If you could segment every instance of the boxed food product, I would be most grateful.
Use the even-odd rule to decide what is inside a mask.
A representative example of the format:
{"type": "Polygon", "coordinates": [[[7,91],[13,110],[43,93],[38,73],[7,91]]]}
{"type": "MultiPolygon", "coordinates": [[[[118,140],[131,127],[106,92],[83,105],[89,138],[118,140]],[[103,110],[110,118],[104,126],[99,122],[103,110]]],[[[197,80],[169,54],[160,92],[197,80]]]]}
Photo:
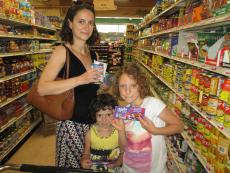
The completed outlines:
{"type": "Polygon", "coordinates": [[[102,74],[100,78],[100,80],[101,84],[104,80],[105,75],[107,66],[107,64],[99,61],[95,61],[95,59],[93,63],[91,66],[92,68],[99,69],[97,70],[102,72],[102,74]]]}
{"type": "Polygon", "coordinates": [[[114,117],[116,118],[120,118],[126,120],[137,120],[137,117],[141,117],[143,118],[145,114],[145,110],[144,108],[136,107],[128,107],[116,106],[115,109],[114,117]]]}

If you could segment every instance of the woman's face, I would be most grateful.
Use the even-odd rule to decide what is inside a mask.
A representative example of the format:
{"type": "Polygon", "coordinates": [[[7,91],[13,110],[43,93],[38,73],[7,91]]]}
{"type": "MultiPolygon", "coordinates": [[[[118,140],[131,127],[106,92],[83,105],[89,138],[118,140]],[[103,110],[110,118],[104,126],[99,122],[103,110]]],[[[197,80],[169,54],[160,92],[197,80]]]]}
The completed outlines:
{"type": "Polygon", "coordinates": [[[136,79],[135,81],[131,75],[128,75],[124,73],[124,74],[121,75],[119,79],[119,86],[118,84],[120,96],[129,104],[134,103],[140,96],[138,85],[136,81],[136,79]]]}
{"type": "Polygon", "coordinates": [[[104,110],[99,110],[96,114],[96,121],[99,126],[104,127],[109,127],[111,125],[111,121],[113,118],[113,113],[114,113],[112,109],[106,109],[104,110]]]}
{"type": "Polygon", "coordinates": [[[84,41],[88,40],[89,38],[92,34],[94,26],[94,15],[90,10],[86,9],[81,9],[83,10],[78,11],[73,19],[73,22],[69,21],[69,26],[72,30],[73,34],[73,37],[84,41]]]}

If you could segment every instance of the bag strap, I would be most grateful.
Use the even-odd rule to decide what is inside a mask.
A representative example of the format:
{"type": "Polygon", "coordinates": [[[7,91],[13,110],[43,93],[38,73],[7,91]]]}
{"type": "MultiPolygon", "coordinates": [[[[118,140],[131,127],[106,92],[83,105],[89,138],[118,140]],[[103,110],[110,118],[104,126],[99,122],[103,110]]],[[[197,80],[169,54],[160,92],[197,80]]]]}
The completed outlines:
{"type": "Polygon", "coordinates": [[[66,57],[65,70],[63,74],[63,78],[66,79],[70,78],[69,77],[69,72],[70,60],[68,46],[67,48],[65,44],[62,45],[66,48],[66,57]]]}
{"type": "Polygon", "coordinates": [[[69,51],[67,47],[66,50],[66,79],[69,78],[69,70],[70,62],[69,51]]]}

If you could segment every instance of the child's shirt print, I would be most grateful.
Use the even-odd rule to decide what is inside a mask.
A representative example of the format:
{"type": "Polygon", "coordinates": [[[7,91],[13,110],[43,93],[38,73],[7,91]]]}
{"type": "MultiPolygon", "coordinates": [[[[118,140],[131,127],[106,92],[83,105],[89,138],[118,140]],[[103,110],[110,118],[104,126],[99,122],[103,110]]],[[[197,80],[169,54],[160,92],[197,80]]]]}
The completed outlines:
{"type": "Polygon", "coordinates": [[[152,149],[151,138],[151,134],[149,133],[141,127],[141,125],[139,121],[127,120],[126,122],[125,120],[126,134],[127,140],[126,151],[124,157],[124,163],[128,166],[133,168],[137,170],[138,172],[147,173],[149,172],[151,168],[152,158],[152,149]]]}

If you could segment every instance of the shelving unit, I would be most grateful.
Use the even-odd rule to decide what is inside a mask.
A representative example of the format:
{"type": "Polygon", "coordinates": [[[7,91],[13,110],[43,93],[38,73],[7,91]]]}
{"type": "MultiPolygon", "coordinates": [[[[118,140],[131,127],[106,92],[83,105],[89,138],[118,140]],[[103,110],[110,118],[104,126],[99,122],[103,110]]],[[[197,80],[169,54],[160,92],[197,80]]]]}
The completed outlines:
{"type": "Polygon", "coordinates": [[[0,156],[0,163],[4,163],[5,160],[8,155],[15,150],[16,147],[24,140],[25,140],[26,137],[40,124],[42,120],[41,116],[40,118],[39,118],[28,127],[28,129],[24,132],[22,136],[20,136],[18,140],[7,150],[0,156]]]}
{"type": "MultiPolygon", "coordinates": [[[[185,7],[188,1],[183,0],[179,0],[173,4],[165,10],[154,16],[150,14],[151,18],[138,25],[134,31],[138,37],[134,39],[135,51],[129,54],[133,56],[133,60],[141,66],[151,74],[153,78],[155,78],[167,88],[175,94],[179,98],[192,110],[194,111],[207,122],[225,138],[225,139],[230,140],[230,129],[218,121],[216,120],[215,116],[211,116],[202,108],[190,101],[191,98],[188,98],[188,95],[184,95],[181,91],[169,82],[163,75],[163,66],[178,64],[184,64],[190,68],[204,71],[205,73],[210,74],[217,76],[221,76],[221,79],[229,80],[230,76],[230,69],[226,67],[222,67],[221,65],[210,65],[187,56],[181,56],[181,52],[173,55],[169,50],[170,46],[165,48],[161,43],[153,41],[161,40],[165,39],[167,43],[171,44],[170,40],[172,36],[178,37],[178,42],[175,46],[179,45],[181,34],[186,32],[193,33],[203,32],[208,33],[212,33],[224,31],[224,35],[225,34],[229,33],[230,23],[230,12],[223,15],[209,17],[209,18],[196,22],[190,22],[186,24],[179,24],[176,26],[171,27],[162,29],[158,29],[156,32],[154,28],[162,18],[168,18],[177,12],[178,15],[180,7],[185,7]],[[161,57],[160,66],[156,68],[158,70],[154,69],[156,64],[152,65],[152,61],[160,59],[152,58],[153,57],[161,57]],[[156,45],[153,43],[158,43],[156,45]]],[[[207,162],[207,158],[202,155],[194,146],[194,141],[192,141],[185,131],[181,134],[182,136],[198,159],[208,173],[213,173],[217,171],[216,169],[219,169],[217,165],[211,165],[207,162]]],[[[176,164],[179,172],[183,172],[178,163],[174,153],[172,151],[169,144],[167,144],[168,150],[172,154],[176,164]]],[[[152,89],[153,95],[159,98],[158,94],[152,89]]],[[[170,75],[178,74],[175,71],[170,71],[170,75]]],[[[224,171],[225,167],[221,166],[221,171],[224,171]]],[[[195,39],[197,37],[192,37],[193,35],[191,33],[191,37],[195,39]]],[[[226,159],[225,162],[220,164],[227,164],[226,159]]],[[[208,99],[211,94],[208,93],[208,99]]],[[[228,105],[225,100],[224,99],[224,103],[228,105]]],[[[217,96],[213,98],[218,98],[217,96]]]]}
{"type": "Polygon", "coordinates": [[[90,50],[94,51],[98,54],[99,58],[99,60],[104,62],[107,63],[108,63],[109,51],[108,53],[109,47],[109,45],[101,44],[97,44],[99,45],[90,46],[90,50]]]}
{"type": "Polygon", "coordinates": [[[124,61],[124,45],[120,44],[122,45],[110,45],[108,52],[109,53],[108,60],[107,72],[110,73],[116,73],[114,72],[123,65],[124,61]]]}
{"type": "Polygon", "coordinates": [[[19,64],[16,71],[11,70],[11,74],[4,74],[7,72],[0,71],[1,75],[3,74],[4,76],[0,78],[0,89],[2,90],[7,88],[9,92],[17,92],[13,94],[2,91],[0,93],[0,112],[1,116],[0,123],[0,163],[2,164],[13,151],[15,151],[18,145],[23,141],[24,141],[31,131],[33,131],[42,120],[41,113],[33,109],[33,107],[25,103],[25,98],[28,92],[29,92],[29,88],[36,79],[37,75],[36,66],[33,62],[37,58],[31,57],[34,56],[52,53],[52,45],[57,41],[56,36],[56,29],[38,25],[33,24],[26,22],[13,19],[0,15],[0,24],[12,27],[13,28],[19,29],[19,31],[25,30],[22,35],[17,32],[7,33],[0,33],[0,40],[2,43],[0,47],[2,50],[0,54],[0,70],[4,70],[4,66],[8,65],[7,68],[15,68],[16,63],[22,63],[22,58],[27,58],[33,64],[33,68],[31,65],[28,69],[19,69],[20,65],[19,64]],[[23,51],[18,45],[18,49],[8,48],[4,44],[9,42],[9,46],[13,44],[25,43],[23,51]],[[11,105],[17,112],[8,113],[10,108],[11,105]],[[7,140],[12,140],[13,137],[16,140],[11,144],[7,144],[7,140]],[[17,60],[12,67],[10,66],[13,59],[17,60]],[[2,97],[8,97],[7,99],[1,100],[2,97]],[[17,84],[13,84],[16,80],[17,84]],[[17,91],[13,91],[16,87],[17,91]],[[5,94],[11,95],[12,96],[3,95],[5,94]],[[24,32],[28,30],[30,32],[24,32]],[[2,89],[1,86],[5,86],[2,89]],[[16,131],[19,130],[20,132],[16,131]]]}
{"type": "MultiPolygon", "coordinates": [[[[207,172],[208,173],[214,172],[213,171],[213,167],[209,164],[208,164],[203,156],[195,149],[194,145],[191,140],[186,133],[187,132],[182,132],[181,134],[182,136],[186,141],[189,147],[193,152],[201,163],[207,172]]],[[[166,138],[166,144],[168,151],[172,154],[173,158],[174,161],[179,172],[180,173],[186,173],[186,166],[179,161],[178,157],[177,157],[175,152],[173,151],[173,147],[170,141],[166,138]]],[[[152,92],[153,96],[159,99],[161,99],[160,97],[153,88],[150,88],[151,92],[152,92]]],[[[150,72],[152,73],[151,69],[145,65],[141,62],[137,60],[136,61],[150,72]]]]}
{"type": "Polygon", "coordinates": [[[175,163],[179,173],[186,173],[185,169],[185,165],[184,165],[181,163],[179,163],[178,158],[176,155],[177,154],[173,151],[173,147],[172,144],[168,141],[166,141],[166,145],[168,150],[171,154],[175,163]]]}
{"type": "Polygon", "coordinates": [[[128,63],[129,62],[132,60],[132,55],[134,40],[135,39],[134,36],[135,38],[134,33],[134,25],[130,24],[126,26],[126,30],[125,45],[125,59],[128,63]]]}
{"type": "Polygon", "coordinates": [[[139,50],[153,54],[159,55],[166,58],[171,59],[175,61],[182,62],[182,63],[194,66],[200,68],[216,73],[229,77],[230,77],[230,70],[227,68],[219,67],[215,67],[210,65],[195,61],[184,58],[182,58],[174,56],[166,55],[168,54],[159,52],[146,49],[140,48],[136,48],[139,50]]]}

